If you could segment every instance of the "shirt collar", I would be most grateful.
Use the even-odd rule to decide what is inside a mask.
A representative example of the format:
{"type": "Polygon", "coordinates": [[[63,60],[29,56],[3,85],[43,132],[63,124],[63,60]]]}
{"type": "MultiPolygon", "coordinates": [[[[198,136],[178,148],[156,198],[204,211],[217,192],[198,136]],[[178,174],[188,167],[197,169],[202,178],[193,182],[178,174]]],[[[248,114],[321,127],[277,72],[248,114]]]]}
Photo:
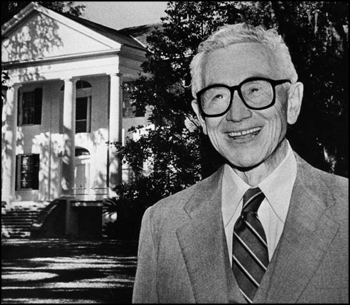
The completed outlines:
{"type": "Polygon", "coordinates": [[[224,164],[224,170],[222,186],[222,210],[224,226],[228,224],[235,213],[236,210],[239,206],[240,201],[245,193],[250,187],[250,186],[241,179],[233,170],[228,164],[224,164]]]}
{"type": "Polygon", "coordinates": [[[277,168],[258,185],[264,194],[268,202],[280,220],[284,223],[286,218],[289,206],[291,195],[297,172],[297,165],[295,157],[290,145],[287,140],[288,148],[287,155],[277,168]]]}
{"type": "MultiPolygon", "coordinates": [[[[264,193],[267,200],[278,217],[284,223],[287,215],[292,189],[295,181],[297,169],[296,159],[288,141],[287,140],[288,148],[287,153],[284,159],[272,173],[261,182],[258,186],[262,191],[264,193]]],[[[222,210],[224,225],[228,223],[239,206],[239,203],[246,191],[251,187],[238,176],[228,164],[225,164],[222,188],[222,210]]]]}

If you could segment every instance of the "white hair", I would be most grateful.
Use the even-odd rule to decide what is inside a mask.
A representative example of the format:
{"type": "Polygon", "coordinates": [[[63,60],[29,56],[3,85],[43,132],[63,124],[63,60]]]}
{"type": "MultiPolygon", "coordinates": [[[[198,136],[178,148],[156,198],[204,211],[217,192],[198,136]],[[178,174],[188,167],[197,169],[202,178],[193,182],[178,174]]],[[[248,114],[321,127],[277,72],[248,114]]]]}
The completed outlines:
{"type": "Polygon", "coordinates": [[[277,32],[275,29],[266,30],[261,26],[256,27],[243,23],[223,26],[206,40],[201,43],[198,48],[198,52],[192,60],[190,65],[192,81],[191,82],[193,98],[196,98],[196,93],[203,88],[202,72],[206,55],[214,50],[226,47],[233,44],[251,42],[261,43],[270,49],[275,58],[277,72],[284,78],[288,79],[293,83],[297,81],[298,77],[288,49],[282,37],[277,32]]]}

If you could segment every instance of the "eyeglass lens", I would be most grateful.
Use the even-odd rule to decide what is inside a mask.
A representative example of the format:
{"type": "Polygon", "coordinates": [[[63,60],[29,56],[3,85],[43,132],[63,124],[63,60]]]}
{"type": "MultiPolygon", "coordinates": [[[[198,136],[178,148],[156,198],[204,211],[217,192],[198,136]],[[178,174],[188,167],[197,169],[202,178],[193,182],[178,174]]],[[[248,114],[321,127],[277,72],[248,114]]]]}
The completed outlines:
{"type": "MultiPolygon", "coordinates": [[[[255,80],[243,83],[238,89],[241,92],[240,96],[248,106],[258,109],[263,108],[269,105],[273,100],[274,92],[271,83],[265,80],[255,80]]],[[[232,91],[228,87],[220,86],[215,86],[204,91],[200,96],[201,100],[201,105],[203,110],[205,114],[209,115],[213,115],[222,113],[228,110],[228,107],[230,107],[231,98],[232,91]]]]}

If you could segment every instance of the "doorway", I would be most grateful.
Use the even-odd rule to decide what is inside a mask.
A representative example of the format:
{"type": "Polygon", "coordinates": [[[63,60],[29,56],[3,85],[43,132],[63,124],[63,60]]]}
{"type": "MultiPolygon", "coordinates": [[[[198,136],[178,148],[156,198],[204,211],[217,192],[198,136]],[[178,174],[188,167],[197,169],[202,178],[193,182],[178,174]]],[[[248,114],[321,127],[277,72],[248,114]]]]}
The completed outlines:
{"type": "Polygon", "coordinates": [[[75,178],[74,191],[75,195],[87,195],[89,194],[90,184],[90,153],[87,149],[80,147],[76,147],[75,152],[75,178]]]}

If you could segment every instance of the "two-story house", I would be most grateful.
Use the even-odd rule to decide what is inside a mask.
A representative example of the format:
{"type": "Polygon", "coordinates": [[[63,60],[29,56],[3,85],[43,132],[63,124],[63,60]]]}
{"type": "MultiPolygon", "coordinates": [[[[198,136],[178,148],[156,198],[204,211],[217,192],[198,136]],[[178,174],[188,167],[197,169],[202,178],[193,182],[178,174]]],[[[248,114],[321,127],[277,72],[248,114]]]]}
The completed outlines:
{"type": "Polygon", "coordinates": [[[81,201],[97,201],[115,195],[112,188],[129,178],[129,170],[127,165],[123,165],[117,155],[115,146],[107,144],[115,142],[123,143],[131,126],[148,125],[145,114],[135,114],[132,110],[132,101],[124,87],[131,84],[138,78],[147,50],[145,43],[133,36],[133,33],[141,33],[144,41],[145,33],[153,27],[137,27],[119,31],[79,18],[55,12],[32,2],[2,26],[2,71],[8,74],[9,80],[6,84],[2,108],[2,147],[1,190],[2,202],[8,206],[29,206],[39,204],[46,205],[52,200],[62,197],[71,197],[81,201]]]}

